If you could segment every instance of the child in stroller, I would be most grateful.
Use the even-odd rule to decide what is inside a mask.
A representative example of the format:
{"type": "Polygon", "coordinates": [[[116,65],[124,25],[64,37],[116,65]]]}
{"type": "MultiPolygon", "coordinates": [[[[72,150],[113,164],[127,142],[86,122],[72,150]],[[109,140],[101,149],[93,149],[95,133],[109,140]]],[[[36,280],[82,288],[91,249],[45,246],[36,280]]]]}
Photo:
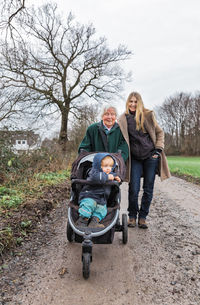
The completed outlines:
{"type": "Polygon", "coordinates": [[[124,180],[126,172],[124,161],[120,153],[109,153],[108,155],[112,157],[114,161],[113,176],[118,176],[121,182],[114,180],[109,180],[102,184],[102,181],[100,184],[95,181],[89,180],[91,169],[95,160],[95,156],[99,153],[81,151],[77,159],[72,163],[71,178],[71,192],[70,201],[68,205],[67,238],[69,242],[75,242],[82,243],[83,278],[88,279],[90,272],[90,262],[92,262],[92,249],[93,243],[98,244],[109,244],[113,242],[115,232],[122,232],[122,240],[125,245],[127,243],[128,237],[127,215],[122,213],[122,225],[120,221],[119,213],[121,196],[120,191],[120,183],[124,180]],[[86,189],[87,191],[87,186],[94,186],[96,188],[100,185],[100,193],[104,196],[106,196],[107,207],[107,211],[106,215],[102,220],[97,222],[99,224],[103,224],[103,226],[99,227],[98,226],[80,225],[79,221],[80,195],[86,189]],[[104,188],[103,194],[101,189],[102,185],[104,188]],[[108,188],[108,196],[106,194],[108,188]]]}
{"type": "Polygon", "coordinates": [[[89,181],[93,181],[98,184],[92,185],[85,185],[82,189],[79,196],[79,217],[76,224],[81,227],[85,227],[96,228],[102,228],[106,227],[100,222],[106,216],[107,212],[107,200],[110,194],[111,190],[111,185],[105,185],[105,182],[115,180],[121,182],[120,178],[114,171],[116,163],[112,156],[108,153],[97,153],[93,160],[92,168],[87,179],[89,181]]]}

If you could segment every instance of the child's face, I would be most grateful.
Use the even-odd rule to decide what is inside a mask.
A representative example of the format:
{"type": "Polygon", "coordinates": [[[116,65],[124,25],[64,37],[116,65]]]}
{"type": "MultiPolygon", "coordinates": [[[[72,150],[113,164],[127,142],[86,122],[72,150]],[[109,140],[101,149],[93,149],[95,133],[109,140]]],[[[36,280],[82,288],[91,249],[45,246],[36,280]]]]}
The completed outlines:
{"type": "Polygon", "coordinates": [[[109,160],[104,160],[106,161],[103,160],[101,164],[101,167],[104,173],[105,172],[107,174],[109,174],[111,171],[113,166],[113,162],[109,160]]]}

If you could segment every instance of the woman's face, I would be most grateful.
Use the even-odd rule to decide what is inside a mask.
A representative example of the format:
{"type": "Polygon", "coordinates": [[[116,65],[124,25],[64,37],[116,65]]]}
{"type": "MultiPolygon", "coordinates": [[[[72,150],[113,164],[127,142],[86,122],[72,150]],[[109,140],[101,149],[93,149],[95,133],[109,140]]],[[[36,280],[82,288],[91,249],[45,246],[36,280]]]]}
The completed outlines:
{"type": "Polygon", "coordinates": [[[112,108],[108,108],[110,109],[107,109],[106,113],[105,111],[102,117],[103,123],[106,127],[111,128],[114,124],[116,120],[116,114],[114,109],[112,108]]]}
{"type": "Polygon", "coordinates": [[[128,106],[130,111],[133,112],[135,112],[137,107],[137,100],[135,96],[132,96],[129,101],[129,102],[128,106]]]}

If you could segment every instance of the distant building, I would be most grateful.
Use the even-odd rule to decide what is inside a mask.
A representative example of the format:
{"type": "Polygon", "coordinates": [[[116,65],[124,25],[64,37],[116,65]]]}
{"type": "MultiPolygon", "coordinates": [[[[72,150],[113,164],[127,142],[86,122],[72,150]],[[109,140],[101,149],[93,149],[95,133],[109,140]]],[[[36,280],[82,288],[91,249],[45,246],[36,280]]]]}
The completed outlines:
{"type": "Polygon", "coordinates": [[[33,131],[25,130],[12,131],[6,130],[0,130],[0,138],[3,139],[4,143],[6,143],[6,145],[9,145],[13,151],[13,152],[17,153],[24,152],[32,151],[40,148],[41,146],[41,140],[39,134],[35,134],[33,131]]]}

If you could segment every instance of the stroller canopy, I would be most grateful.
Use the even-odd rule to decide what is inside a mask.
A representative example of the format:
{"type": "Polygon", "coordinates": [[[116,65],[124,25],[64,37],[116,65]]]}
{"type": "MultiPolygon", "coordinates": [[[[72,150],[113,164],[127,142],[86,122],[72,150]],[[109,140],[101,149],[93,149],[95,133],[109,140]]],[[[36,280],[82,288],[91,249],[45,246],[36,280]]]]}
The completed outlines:
{"type": "MultiPolygon", "coordinates": [[[[86,168],[88,169],[91,168],[93,162],[94,156],[95,156],[97,152],[93,152],[81,151],[76,160],[73,162],[71,172],[71,179],[79,179],[83,178],[83,169],[86,168]]],[[[120,153],[108,153],[115,159],[116,165],[116,171],[122,181],[125,179],[126,171],[126,167],[123,159],[120,153]]]]}

